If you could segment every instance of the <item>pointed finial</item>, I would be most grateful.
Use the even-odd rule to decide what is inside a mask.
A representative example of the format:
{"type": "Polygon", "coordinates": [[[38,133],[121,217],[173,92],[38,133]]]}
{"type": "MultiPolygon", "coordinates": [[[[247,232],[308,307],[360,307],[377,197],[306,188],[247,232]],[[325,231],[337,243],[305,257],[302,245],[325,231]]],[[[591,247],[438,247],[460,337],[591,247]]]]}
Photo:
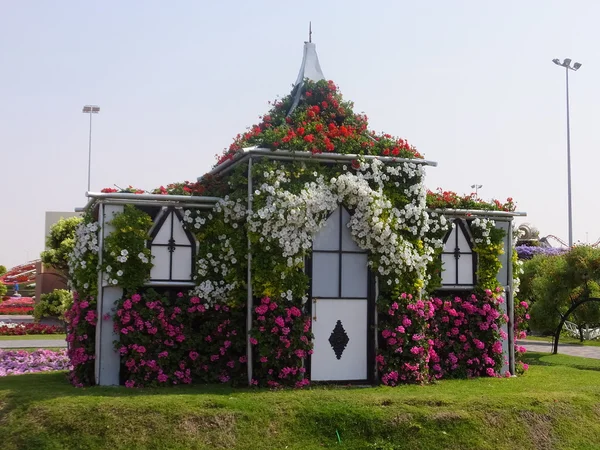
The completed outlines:
{"type": "Polygon", "coordinates": [[[312,30],[311,23],[309,20],[309,43],[313,42],[312,41],[312,30]]]}

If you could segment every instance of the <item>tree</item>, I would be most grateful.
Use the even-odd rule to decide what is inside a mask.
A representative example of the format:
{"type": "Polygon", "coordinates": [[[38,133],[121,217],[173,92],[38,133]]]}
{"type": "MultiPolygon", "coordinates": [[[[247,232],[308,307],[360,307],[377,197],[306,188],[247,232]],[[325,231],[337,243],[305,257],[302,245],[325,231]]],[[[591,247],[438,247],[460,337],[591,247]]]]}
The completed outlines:
{"type": "MultiPolygon", "coordinates": [[[[531,326],[533,330],[549,333],[555,330],[565,313],[574,305],[581,301],[600,296],[600,250],[587,246],[577,246],[562,255],[554,256],[539,255],[525,262],[521,288],[522,297],[532,302],[531,311],[531,326]]],[[[577,325],[581,341],[584,337],[583,331],[586,325],[594,325],[600,323],[600,302],[586,302],[573,311],[570,319],[577,325]]]]}
{"type": "Polygon", "coordinates": [[[4,275],[7,271],[7,269],[4,265],[0,265],[0,276],[4,275]]]}
{"type": "Polygon", "coordinates": [[[41,259],[44,264],[54,269],[66,279],[68,272],[68,256],[73,250],[75,243],[75,232],[77,225],[83,220],[79,217],[71,217],[66,219],[62,218],[55,224],[51,227],[50,232],[46,240],[47,249],[41,253],[41,259]]]}

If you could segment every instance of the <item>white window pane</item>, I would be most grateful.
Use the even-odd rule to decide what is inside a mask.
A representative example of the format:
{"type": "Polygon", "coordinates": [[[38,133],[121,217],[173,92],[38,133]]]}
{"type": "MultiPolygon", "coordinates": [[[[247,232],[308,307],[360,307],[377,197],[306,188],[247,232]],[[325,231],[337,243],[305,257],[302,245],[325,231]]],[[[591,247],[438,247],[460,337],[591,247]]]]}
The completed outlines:
{"type": "Polygon", "coordinates": [[[342,250],[347,251],[363,251],[356,243],[348,226],[351,217],[348,211],[344,208],[342,208],[342,250]]]}
{"type": "Polygon", "coordinates": [[[171,211],[168,215],[162,225],[152,243],[164,244],[168,244],[168,242],[171,237],[171,215],[173,214],[171,211]]]}
{"type": "Polygon", "coordinates": [[[183,228],[183,224],[176,214],[173,214],[173,238],[176,245],[189,245],[190,241],[185,232],[183,228]]]}
{"type": "Polygon", "coordinates": [[[169,279],[170,254],[167,247],[161,246],[152,246],[151,251],[153,257],[152,261],[153,265],[150,275],[151,279],[161,279],[159,280],[169,279]]]}
{"type": "Polygon", "coordinates": [[[467,284],[472,285],[474,280],[473,273],[473,254],[461,254],[458,263],[459,276],[458,277],[459,284],[467,284]]]}
{"type": "Polygon", "coordinates": [[[313,250],[339,250],[339,220],[340,208],[338,207],[329,217],[322,228],[317,233],[313,239],[313,250]]]}
{"type": "Polygon", "coordinates": [[[456,284],[456,260],[453,254],[442,254],[442,285],[452,285],[456,284]]]}
{"type": "Polygon", "coordinates": [[[177,280],[191,280],[192,255],[192,251],[191,247],[175,247],[172,257],[172,279],[177,280]]]}
{"type": "Polygon", "coordinates": [[[443,251],[446,252],[454,252],[454,251],[456,247],[456,235],[458,226],[456,225],[454,229],[451,232],[449,236],[444,245],[443,251]]]}
{"type": "Polygon", "coordinates": [[[347,253],[342,255],[342,297],[347,297],[366,298],[368,293],[368,260],[366,254],[347,253]]]}
{"type": "Polygon", "coordinates": [[[461,227],[457,224],[456,226],[456,230],[458,233],[458,246],[461,252],[470,252],[470,249],[468,237],[467,235],[466,237],[461,227]]]}
{"type": "Polygon", "coordinates": [[[312,295],[315,297],[322,297],[335,298],[339,297],[339,254],[335,253],[313,253],[312,258],[313,263],[312,270],[312,295]]]}

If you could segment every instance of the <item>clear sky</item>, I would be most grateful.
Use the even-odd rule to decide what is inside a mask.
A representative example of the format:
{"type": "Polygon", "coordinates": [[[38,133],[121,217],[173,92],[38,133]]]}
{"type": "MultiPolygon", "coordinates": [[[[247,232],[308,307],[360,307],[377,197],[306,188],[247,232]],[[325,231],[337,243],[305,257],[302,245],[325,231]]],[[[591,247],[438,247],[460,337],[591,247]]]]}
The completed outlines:
{"type": "Polygon", "coordinates": [[[553,234],[567,240],[567,200],[565,74],[551,59],[570,57],[584,66],[570,77],[574,234],[575,240],[594,242],[600,237],[599,185],[600,133],[597,124],[600,95],[600,2],[594,0],[416,1],[183,1],[0,1],[0,159],[1,163],[0,264],[11,266],[36,258],[43,248],[45,211],[70,211],[86,202],[89,121],[80,109],[86,104],[98,104],[102,109],[93,122],[92,190],[130,184],[148,190],[174,181],[193,180],[213,166],[215,156],[268,109],[267,101],[288,94],[297,75],[310,19],[324,76],[335,81],[357,112],[366,111],[372,128],[405,138],[440,166],[428,169],[427,186],[468,193],[472,184],[482,184],[481,198],[513,198],[543,235],[553,234]]]}

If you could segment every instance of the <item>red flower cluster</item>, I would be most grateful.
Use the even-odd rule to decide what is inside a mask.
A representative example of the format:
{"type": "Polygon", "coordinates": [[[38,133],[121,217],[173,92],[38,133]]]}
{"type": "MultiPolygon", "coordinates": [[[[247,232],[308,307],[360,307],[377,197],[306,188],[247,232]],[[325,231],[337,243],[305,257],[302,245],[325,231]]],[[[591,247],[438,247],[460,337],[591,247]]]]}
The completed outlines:
{"type": "Polygon", "coordinates": [[[64,329],[59,326],[55,326],[45,325],[34,323],[22,323],[13,327],[9,327],[5,325],[0,327],[0,335],[36,335],[59,334],[64,333],[64,329]]]}
{"type": "Polygon", "coordinates": [[[69,343],[68,354],[72,367],[69,378],[72,384],[78,387],[86,385],[93,385],[95,381],[94,370],[95,351],[96,315],[96,301],[94,297],[88,297],[82,300],[74,293],[73,305],[70,310],[65,313],[65,318],[67,322],[67,342],[69,343]]]}
{"type": "Polygon", "coordinates": [[[376,359],[381,378],[383,384],[393,386],[406,383],[423,383],[429,381],[429,371],[428,364],[430,356],[430,347],[434,342],[428,338],[429,323],[434,314],[434,308],[432,302],[413,299],[412,295],[403,293],[397,301],[392,302],[383,314],[385,318],[382,322],[380,351],[376,359]]]}
{"type": "Polygon", "coordinates": [[[436,378],[459,377],[498,376],[503,363],[502,342],[508,336],[501,329],[502,324],[507,322],[508,317],[501,313],[500,306],[505,300],[488,289],[483,296],[477,296],[473,294],[467,298],[456,297],[444,301],[438,298],[431,300],[437,309],[431,327],[434,343],[430,364],[432,375],[436,378]]]}
{"type": "Polygon", "coordinates": [[[351,102],[345,102],[334,83],[322,80],[317,82],[305,80],[301,99],[291,115],[288,115],[296,94],[295,89],[291,94],[280,101],[274,102],[271,111],[262,118],[262,122],[253,126],[246,132],[236,137],[231,145],[221,156],[217,156],[217,166],[233,158],[244,147],[256,146],[274,149],[283,148],[289,150],[305,151],[315,153],[329,152],[363,154],[408,158],[423,158],[406,140],[395,138],[388,134],[378,135],[368,130],[368,120],[366,116],[353,113],[351,102]]]}
{"type": "Polygon", "coordinates": [[[34,304],[34,300],[29,297],[11,297],[1,303],[0,304],[0,315],[29,315],[33,314],[34,304]]]}
{"type": "Polygon", "coordinates": [[[189,384],[193,382],[238,382],[243,378],[246,361],[245,350],[245,335],[239,331],[244,327],[243,312],[219,305],[207,310],[198,297],[188,297],[179,292],[176,297],[161,296],[154,292],[149,292],[143,295],[137,294],[121,299],[114,320],[115,331],[119,334],[118,349],[124,364],[125,385],[129,387],[176,384],[189,384]]]}
{"type": "Polygon", "coordinates": [[[251,342],[256,348],[255,380],[251,382],[257,386],[261,382],[272,388],[276,388],[286,384],[301,388],[310,384],[303,365],[303,360],[313,352],[312,347],[311,319],[296,306],[282,305],[267,297],[261,298],[261,304],[254,309],[255,314],[251,342]]]}
{"type": "Polygon", "coordinates": [[[507,198],[505,204],[495,199],[489,202],[487,202],[477,197],[474,193],[462,196],[452,191],[443,191],[440,187],[434,192],[429,190],[427,193],[427,206],[430,208],[468,209],[495,211],[515,211],[516,205],[512,198],[507,198]]]}
{"type": "Polygon", "coordinates": [[[36,270],[35,269],[35,262],[32,262],[14,267],[4,274],[0,276],[0,282],[6,285],[13,285],[16,283],[30,283],[35,281],[36,270]]]}

